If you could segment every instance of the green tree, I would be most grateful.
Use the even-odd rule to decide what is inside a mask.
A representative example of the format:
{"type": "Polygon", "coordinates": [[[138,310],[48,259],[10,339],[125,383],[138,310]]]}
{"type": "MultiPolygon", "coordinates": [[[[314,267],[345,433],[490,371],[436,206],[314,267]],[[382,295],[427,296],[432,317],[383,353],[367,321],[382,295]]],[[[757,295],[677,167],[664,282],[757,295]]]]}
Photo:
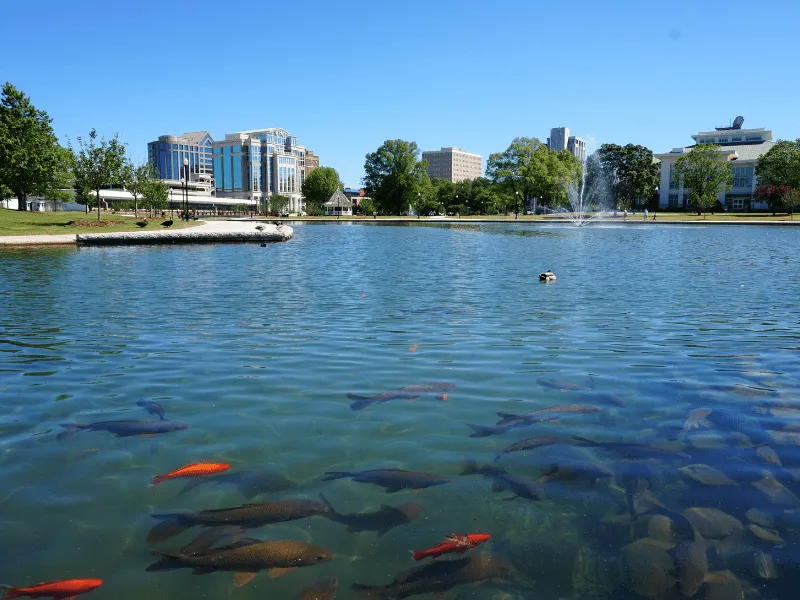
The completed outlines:
{"type": "MultiPolygon", "coordinates": [[[[168,197],[168,186],[161,181],[157,179],[147,177],[137,181],[135,185],[138,193],[142,195],[144,206],[149,210],[151,215],[155,215],[159,211],[167,210],[169,204],[168,197]]],[[[144,167],[149,167],[145,164],[144,167]]]]}
{"type": "Polygon", "coordinates": [[[322,206],[336,191],[340,187],[344,187],[341,182],[337,171],[330,167],[320,167],[315,169],[306,177],[302,187],[302,193],[305,199],[306,208],[306,212],[310,214],[322,214],[322,206]]]}
{"type": "Polygon", "coordinates": [[[58,165],[57,175],[53,182],[53,187],[45,191],[43,195],[43,199],[61,202],[68,202],[72,200],[74,195],[72,192],[74,185],[74,156],[71,151],[67,148],[59,146],[56,153],[56,158],[58,165]]]}
{"type": "Polygon", "coordinates": [[[685,187],[690,191],[690,202],[696,206],[698,210],[704,213],[715,205],[720,194],[732,188],[733,174],[727,157],[721,150],[720,146],[712,144],[698,144],[687,154],[678,158],[675,164],[675,171],[685,187]]]}
{"type": "Polygon", "coordinates": [[[791,189],[786,193],[784,197],[783,202],[789,212],[791,218],[793,221],[793,214],[795,210],[800,204],[800,190],[796,189],[791,189]]]}
{"type": "Polygon", "coordinates": [[[55,193],[68,178],[65,171],[69,166],[52,128],[51,120],[47,113],[36,108],[25,94],[8,82],[4,84],[0,98],[0,193],[5,198],[15,195],[18,200],[18,210],[27,211],[27,201],[29,196],[53,197],[55,193]]]}
{"type": "Polygon", "coordinates": [[[766,153],[758,158],[756,169],[759,185],[786,186],[796,190],[800,190],[800,139],[793,141],[781,141],[777,143],[766,153]]]}
{"type": "Polygon", "coordinates": [[[286,196],[278,194],[272,194],[269,198],[269,210],[278,214],[279,215],[283,215],[288,206],[290,202],[290,198],[286,196]]]}
{"type": "Polygon", "coordinates": [[[364,184],[370,197],[374,200],[378,210],[385,214],[400,214],[406,212],[409,206],[416,205],[428,179],[426,171],[427,161],[418,160],[419,151],[417,143],[396,139],[386,141],[374,152],[366,155],[364,184]]]}
{"type": "Polygon", "coordinates": [[[372,214],[377,211],[377,207],[372,199],[368,197],[365,197],[359,200],[359,206],[358,210],[364,214],[368,215],[372,214]]]}
{"type": "MultiPolygon", "coordinates": [[[[612,206],[630,210],[640,203],[649,201],[653,196],[658,188],[660,177],[660,167],[654,160],[652,151],[644,146],[631,144],[620,146],[616,144],[603,144],[597,152],[600,170],[599,179],[607,182],[613,196],[612,206]]],[[[592,183],[598,181],[593,178],[592,183]]]]}
{"type": "Polygon", "coordinates": [[[147,182],[155,178],[156,174],[154,165],[147,163],[143,163],[136,165],[127,160],[122,171],[121,181],[125,189],[133,195],[133,207],[136,218],[138,216],[138,197],[143,194],[143,190],[147,187],[147,182]]]}
{"type": "Polygon", "coordinates": [[[88,141],[78,136],[79,150],[75,156],[75,174],[76,182],[85,190],[91,190],[95,192],[95,199],[97,203],[98,221],[100,220],[100,190],[116,184],[121,184],[124,176],[123,170],[126,163],[125,148],[116,134],[109,142],[103,136],[98,145],[96,129],[91,129],[88,141]]]}

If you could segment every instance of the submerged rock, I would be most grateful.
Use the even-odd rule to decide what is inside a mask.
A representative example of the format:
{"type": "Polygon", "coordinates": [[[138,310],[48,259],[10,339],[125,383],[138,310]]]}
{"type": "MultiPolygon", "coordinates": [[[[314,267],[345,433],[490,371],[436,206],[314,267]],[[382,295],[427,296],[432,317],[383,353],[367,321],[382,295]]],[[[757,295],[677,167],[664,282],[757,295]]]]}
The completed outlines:
{"type": "Polygon", "coordinates": [[[719,486],[736,485],[735,482],[722,472],[706,464],[694,464],[679,468],[679,470],[682,474],[701,484],[713,486],[719,486]]]}
{"type": "Polygon", "coordinates": [[[772,503],[784,506],[800,507],[800,499],[770,474],[766,474],[761,480],[751,483],[755,487],[765,495],[772,503]]]}
{"type": "Polygon", "coordinates": [[[673,546],[646,538],[642,538],[622,548],[622,554],[628,585],[633,592],[647,598],[656,598],[675,588],[676,584],[675,571],[675,563],[667,551],[673,546]]]}
{"type": "Polygon", "coordinates": [[[692,507],[683,512],[684,515],[703,537],[718,539],[727,537],[738,531],[742,531],[743,527],[742,523],[734,517],[720,510],[712,508],[708,508],[692,507]]]}

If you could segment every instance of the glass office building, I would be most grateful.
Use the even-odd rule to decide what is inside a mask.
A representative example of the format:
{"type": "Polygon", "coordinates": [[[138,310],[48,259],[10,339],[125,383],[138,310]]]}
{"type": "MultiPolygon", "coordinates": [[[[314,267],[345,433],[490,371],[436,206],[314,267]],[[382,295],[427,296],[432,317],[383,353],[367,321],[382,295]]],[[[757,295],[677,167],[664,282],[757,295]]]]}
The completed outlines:
{"type": "Polygon", "coordinates": [[[148,143],[148,162],[154,165],[159,178],[168,181],[178,181],[182,179],[182,167],[185,158],[189,160],[189,182],[211,182],[212,174],[212,145],[214,141],[208,131],[200,132],[185,133],[180,136],[165,135],[160,137],[155,141],[148,143]]]}
{"type": "Polygon", "coordinates": [[[280,194],[289,198],[288,212],[294,214],[303,212],[301,190],[305,175],[305,148],[297,144],[297,139],[281,128],[244,131],[225,135],[225,139],[212,143],[213,177],[217,198],[239,198],[246,204],[253,204],[266,209],[269,204],[269,197],[274,194],[280,194]]]}

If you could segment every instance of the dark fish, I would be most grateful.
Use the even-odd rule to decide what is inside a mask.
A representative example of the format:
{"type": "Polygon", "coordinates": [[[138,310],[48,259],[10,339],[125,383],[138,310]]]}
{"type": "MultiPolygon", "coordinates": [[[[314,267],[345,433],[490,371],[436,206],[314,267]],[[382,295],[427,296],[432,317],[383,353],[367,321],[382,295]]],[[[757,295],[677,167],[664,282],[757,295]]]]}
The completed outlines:
{"type": "Polygon", "coordinates": [[[571,414],[584,414],[600,412],[601,408],[595,405],[579,404],[563,405],[553,406],[524,413],[499,412],[496,414],[502,418],[496,425],[503,425],[508,422],[522,420],[540,421],[544,420],[557,418],[571,414]]]}
{"type": "Polygon", "coordinates": [[[543,387],[550,389],[562,391],[587,391],[592,388],[585,386],[566,381],[540,378],[536,381],[543,387]]]}
{"type": "Polygon", "coordinates": [[[230,544],[236,536],[242,534],[244,530],[243,528],[234,526],[223,526],[210,528],[202,532],[193,540],[181,548],[179,554],[194,554],[208,551],[221,540],[226,539],[226,544],[230,544]]]}
{"type": "Polygon", "coordinates": [[[343,514],[336,511],[324,496],[320,493],[320,497],[330,510],[329,519],[347,526],[347,532],[357,532],[372,531],[377,532],[380,537],[393,528],[410,523],[421,511],[423,505],[416,503],[406,503],[399,507],[395,507],[383,504],[378,511],[359,513],[343,514]]]}
{"type": "Polygon", "coordinates": [[[573,461],[564,461],[551,465],[538,481],[538,483],[543,483],[556,480],[561,481],[584,481],[594,485],[598,479],[605,478],[609,478],[613,476],[612,471],[600,465],[586,461],[573,461]]]}
{"type": "Polygon", "coordinates": [[[709,569],[705,540],[689,520],[685,516],[669,511],[661,511],[661,514],[670,518],[672,522],[672,528],[679,540],[672,551],[678,583],[679,590],[684,597],[691,598],[696,594],[702,586],[709,569]]]}
{"type": "Polygon", "coordinates": [[[178,494],[178,497],[204,484],[229,485],[235,485],[244,497],[251,499],[261,494],[287,490],[296,487],[295,483],[280,475],[267,471],[237,471],[239,472],[223,473],[198,479],[187,484],[178,494]]]}
{"type": "Polygon", "coordinates": [[[292,540],[268,541],[245,539],[233,544],[213,549],[202,553],[188,554],[156,551],[153,553],[161,559],[147,567],[148,572],[190,568],[194,574],[202,574],[220,571],[236,571],[235,585],[239,587],[246,584],[261,570],[267,570],[270,577],[277,577],[292,571],[297,567],[310,566],[331,560],[335,556],[323,548],[292,540]]]}
{"type": "Polygon", "coordinates": [[[505,454],[513,452],[529,450],[543,446],[555,444],[560,441],[558,437],[553,435],[539,435],[522,440],[508,447],[499,455],[494,459],[497,460],[505,454]]]}
{"type": "Polygon", "coordinates": [[[368,600],[400,600],[412,596],[426,594],[434,594],[439,595],[461,584],[483,582],[511,574],[511,568],[508,563],[490,554],[479,554],[479,555],[452,560],[436,561],[407,570],[397,575],[389,585],[379,586],[354,583],[351,588],[358,597],[368,600]]]}
{"type": "Polygon", "coordinates": [[[689,454],[679,451],[649,446],[642,444],[625,442],[605,441],[600,442],[579,436],[573,436],[573,439],[581,444],[604,449],[615,452],[624,458],[633,459],[662,458],[673,458],[677,457],[686,458],[690,458],[689,454]]]}
{"type": "Polygon", "coordinates": [[[456,387],[455,384],[447,382],[434,382],[434,383],[418,385],[411,385],[369,396],[347,393],[348,398],[355,401],[351,405],[352,410],[360,410],[374,403],[379,403],[397,399],[415,400],[424,394],[438,394],[437,398],[441,400],[446,400],[446,392],[450,391],[456,387]]]}
{"type": "Polygon", "coordinates": [[[126,437],[159,434],[172,432],[189,428],[188,424],[170,421],[151,421],[122,420],[118,421],[108,421],[98,422],[84,425],[69,423],[60,426],[66,429],[56,437],[60,440],[66,438],[81,430],[100,431],[105,431],[116,434],[116,437],[126,437]]]}
{"type": "Polygon", "coordinates": [[[421,489],[433,486],[449,483],[452,479],[442,476],[421,472],[417,472],[400,469],[378,469],[358,472],[326,472],[325,481],[346,478],[350,478],[357,482],[364,483],[369,483],[386,488],[386,493],[392,493],[404,489],[421,489]]]}
{"type": "Polygon", "coordinates": [[[493,480],[492,490],[495,492],[501,492],[507,490],[520,497],[532,500],[538,500],[542,499],[542,493],[535,482],[513,475],[504,470],[490,465],[480,466],[473,460],[468,460],[465,464],[462,475],[480,474],[493,480]]]}
{"type": "Polygon", "coordinates": [[[534,418],[523,418],[512,420],[512,419],[501,421],[502,424],[492,426],[487,426],[472,424],[467,425],[474,430],[470,437],[486,437],[496,435],[501,435],[510,430],[521,427],[525,427],[542,422],[554,422],[559,420],[558,417],[546,416],[538,419],[534,418]]]}
{"type": "Polygon", "coordinates": [[[147,410],[148,414],[157,415],[161,420],[165,420],[165,412],[161,406],[157,403],[153,401],[145,400],[137,400],[137,406],[145,408],[147,410]]]}
{"type": "Polygon", "coordinates": [[[334,600],[338,586],[338,580],[334,577],[327,577],[318,581],[301,591],[295,598],[295,600],[334,600]]]}
{"type": "Polygon", "coordinates": [[[245,504],[241,506],[195,512],[158,514],[151,515],[162,522],[153,527],[147,537],[148,543],[157,543],[175,536],[187,529],[194,526],[212,527],[217,526],[236,526],[244,528],[256,528],[268,524],[295,520],[317,515],[329,515],[330,509],[324,504],[310,500],[291,499],[274,502],[245,504]]]}

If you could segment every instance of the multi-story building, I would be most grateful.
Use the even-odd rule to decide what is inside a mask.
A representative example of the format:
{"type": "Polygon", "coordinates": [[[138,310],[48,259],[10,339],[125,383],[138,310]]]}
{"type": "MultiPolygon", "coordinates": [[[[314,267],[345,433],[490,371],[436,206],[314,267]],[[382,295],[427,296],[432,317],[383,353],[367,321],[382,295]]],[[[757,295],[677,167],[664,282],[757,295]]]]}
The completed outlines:
{"type": "Polygon", "coordinates": [[[314,170],[320,166],[319,157],[313,153],[313,151],[307,149],[305,152],[305,175],[306,177],[314,170]]]}
{"type": "Polygon", "coordinates": [[[732,189],[719,195],[720,203],[727,209],[735,210],[767,208],[766,203],[760,203],[753,198],[757,183],[755,168],[758,158],[769,151],[774,145],[772,131],[763,128],[751,129],[742,129],[743,117],[738,117],[731,127],[717,128],[713,131],[700,132],[691,136],[695,142],[693,145],[675,148],[669,152],[655,155],[660,161],[660,180],[659,207],[666,209],[687,209],[690,194],[689,190],[684,188],[675,173],[675,164],[678,158],[687,154],[698,144],[715,144],[720,146],[720,154],[730,161],[734,177],[732,189]]]}
{"type": "Polygon", "coordinates": [[[557,151],[568,150],[574,157],[578,158],[581,162],[585,162],[585,151],[586,143],[583,139],[569,135],[569,128],[565,127],[559,127],[557,128],[552,128],[550,132],[550,136],[547,140],[547,148],[553,151],[557,151]]]}
{"type": "Polygon", "coordinates": [[[455,182],[475,179],[482,176],[482,157],[477,154],[468,153],[459,148],[451,147],[443,147],[438,151],[426,151],[422,152],[422,158],[428,162],[427,171],[430,178],[440,178],[455,182]]]}
{"type": "Polygon", "coordinates": [[[183,168],[184,160],[188,160],[189,183],[194,187],[206,188],[211,191],[212,169],[212,145],[214,141],[208,131],[183,133],[179,136],[167,135],[161,136],[155,141],[148,143],[148,162],[154,166],[158,177],[172,187],[180,187],[180,183],[185,175],[183,168]]]}
{"type": "Polygon", "coordinates": [[[217,197],[241,199],[242,203],[267,208],[272,194],[279,194],[289,198],[288,212],[294,214],[303,212],[301,190],[305,175],[305,147],[298,145],[297,138],[280,128],[243,131],[225,135],[224,140],[213,142],[213,167],[214,183],[217,197]]]}

